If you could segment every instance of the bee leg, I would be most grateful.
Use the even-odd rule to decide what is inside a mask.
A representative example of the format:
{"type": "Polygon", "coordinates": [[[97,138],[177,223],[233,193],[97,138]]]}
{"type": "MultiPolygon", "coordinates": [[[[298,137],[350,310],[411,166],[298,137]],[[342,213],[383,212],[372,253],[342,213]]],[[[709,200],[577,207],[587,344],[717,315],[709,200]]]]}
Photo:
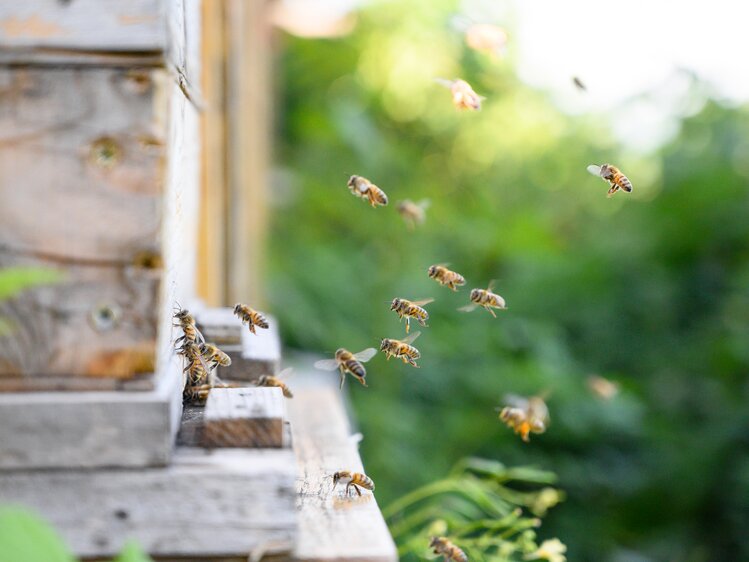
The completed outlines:
{"type": "Polygon", "coordinates": [[[341,389],[343,388],[345,381],[345,373],[342,369],[340,372],[340,384],[339,389],[343,390],[341,389]]]}
{"type": "Polygon", "coordinates": [[[346,486],[345,491],[346,496],[348,497],[350,494],[350,488],[351,484],[349,482],[346,486]]]}
{"type": "Polygon", "coordinates": [[[359,497],[363,496],[358,486],[354,485],[353,486],[354,490],[356,491],[359,497]]]}
{"type": "Polygon", "coordinates": [[[484,308],[495,318],[497,318],[496,314],[494,312],[490,307],[486,306],[484,308]]]}
{"type": "Polygon", "coordinates": [[[406,317],[406,332],[408,335],[410,328],[410,318],[406,317]]]}

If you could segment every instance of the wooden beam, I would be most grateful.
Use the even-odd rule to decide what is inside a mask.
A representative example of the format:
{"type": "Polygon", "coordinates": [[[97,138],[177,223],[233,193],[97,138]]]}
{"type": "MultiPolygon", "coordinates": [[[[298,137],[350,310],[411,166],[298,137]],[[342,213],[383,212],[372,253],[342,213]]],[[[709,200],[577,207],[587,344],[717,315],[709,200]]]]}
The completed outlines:
{"type": "Polygon", "coordinates": [[[374,495],[367,493],[361,497],[345,497],[342,487],[333,490],[332,474],[339,470],[364,472],[356,441],[351,438],[351,429],[335,379],[307,372],[295,376],[294,397],[288,404],[293,444],[299,470],[297,482],[297,509],[299,520],[299,533],[291,560],[302,562],[346,561],[359,562],[396,562],[398,558],[395,546],[380,512],[374,495]]]}
{"type": "Polygon", "coordinates": [[[285,402],[280,388],[213,388],[210,393],[205,409],[204,422],[202,433],[203,445],[210,448],[223,447],[277,448],[283,447],[283,432],[285,413],[285,402]]]}
{"type": "Polygon", "coordinates": [[[169,467],[133,470],[20,471],[0,474],[0,502],[25,505],[49,521],[76,555],[82,557],[108,557],[117,553],[127,541],[134,541],[153,556],[201,560],[225,557],[241,557],[246,560],[249,553],[261,551],[271,553],[288,552],[292,547],[296,531],[294,496],[295,465],[293,452],[287,449],[259,450],[223,449],[210,452],[200,449],[183,448],[176,451],[169,467]]]}
{"type": "Polygon", "coordinates": [[[271,113],[270,56],[270,28],[267,15],[269,5],[267,1],[226,0],[229,42],[226,77],[227,119],[228,198],[232,203],[227,216],[229,230],[227,241],[228,304],[234,302],[250,302],[263,306],[264,253],[268,221],[267,212],[268,167],[270,148],[271,113]]]}

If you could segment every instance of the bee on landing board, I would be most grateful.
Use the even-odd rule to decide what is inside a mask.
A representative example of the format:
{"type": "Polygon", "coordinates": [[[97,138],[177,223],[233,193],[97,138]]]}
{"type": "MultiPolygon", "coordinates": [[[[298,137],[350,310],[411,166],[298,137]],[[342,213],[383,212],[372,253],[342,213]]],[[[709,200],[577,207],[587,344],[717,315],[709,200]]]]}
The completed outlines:
{"type": "Polygon", "coordinates": [[[540,434],[545,432],[549,423],[549,414],[547,405],[541,397],[536,396],[528,398],[524,398],[516,396],[510,396],[505,399],[508,405],[499,410],[499,419],[501,420],[517,434],[519,434],[524,442],[529,442],[529,434],[532,433],[540,434]]]}
{"type": "Polygon", "coordinates": [[[418,321],[421,326],[427,327],[426,321],[429,317],[428,313],[422,306],[435,301],[432,298],[414,301],[410,301],[402,298],[394,298],[391,303],[390,310],[396,312],[400,319],[406,318],[406,334],[410,329],[410,321],[412,318],[418,321]]]}
{"type": "Polygon", "coordinates": [[[360,488],[371,491],[375,491],[375,485],[372,479],[361,473],[345,471],[338,471],[333,476],[334,488],[339,482],[346,485],[345,492],[348,496],[350,492],[350,488],[353,488],[360,497],[362,494],[360,488]]]}
{"type": "Polygon", "coordinates": [[[474,310],[479,306],[484,308],[496,318],[493,308],[503,310],[507,309],[505,301],[502,297],[492,292],[495,281],[493,279],[486,289],[472,289],[469,298],[472,303],[458,309],[463,312],[470,312],[474,310]]]}
{"type": "Polygon", "coordinates": [[[464,277],[456,272],[450,270],[445,267],[449,264],[439,264],[430,266],[427,271],[429,277],[435,280],[442,285],[450,288],[451,290],[456,291],[458,286],[463,286],[466,282],[464,277]]]}
{"type": "Polygon", "coordinates": [[[269,326],[268,322],[263,315],[248,306],[239,303],[234,306],[234,314],[241,320],[243,324],[247,324],[250,332],[256,335],[256,327],[267,329],[269,326]]]}
{"type": "Polygon", "coordinates": [[[424,223],[426,218],[426,211],[430,204],[430,202],[427,198],[416,203],[407,199],[398,203],[397,208],[398,212],[411,230],[415,229],[415,227],[424,223]]]}
{"type": "Polygon", "coordinates": [[[199,346],[200,353],[206,361],[212,370],[218,366],[231,366],[231,358],[214,344],[208,343],[201,343],[199,346]]]}
{"type": "Polygon", "coordinates": [[[388,198],[384,191],[362,176],[352,175],[349,179],[347,185],[351,193],[362,199],[367,199],[372,207],[385,206],[388,204],[388,198]]]}
{"type": "Polygon", "coordinates": [[[616,167],[610,164],[605,164],[601,165],[589,165],[587,168],[588,172],[592,174],[600,177],[609,183],[610,187],[607,197],[611,197],[620,189],[627,193],[631,193],[633,188],[629,179],[616,167]]]}
{"type": "Polygon", "coordinates": [[[450,89],[454,106],[458,109],[463,110],[470,110],[477,111],[481,109],[481,103],[485,98],[478,95],[466,81],[458,79],[452,81],[440,78],[434,79],[437,83],[450,89]]]}
{"type": "Polygon", "coordinates": [[[433,553],[443,557],[444,562],[468,562],[468,558],[464,551],[455,545],[445,537],[432,537],[429,546],[433,549],[433,553]]]}
{"type": "Polygon", "coordinates": [[[318,369],[331,371],[337,369],[340,371],[340,387],[342,390],[345,380],[345,374],[348,373],[358,380],[363,386],[367,387],[366,380],[366,370],[363,364],[371,359],[376,353],[375,348],[368,348],[357,353],[353,353],[343,348],[339,348],[335,353],[335,358],[331,360],[322,360],[315,362],[314,366],[318,369]]]}
{"type": "Polygon", "coordinates": [[[293,394],[283,379],[291,375],[293,369],[288,367],[275,376],[271,375],[262,375],[254,382],[255,386],[262,387],[276,387],[281,389],[283,394],[287,398],[293,398],[293,394]]]}
{"type": "Polygon", "coordinates": [[[403,362],[418,368],[416,360],[420,358],[420,351],[411,345],[419,336],[421,332],[418,331],[401,340],[383,338],[379,349],[384,352],[388,360],[392,357],[400,358],[403,362]]]}

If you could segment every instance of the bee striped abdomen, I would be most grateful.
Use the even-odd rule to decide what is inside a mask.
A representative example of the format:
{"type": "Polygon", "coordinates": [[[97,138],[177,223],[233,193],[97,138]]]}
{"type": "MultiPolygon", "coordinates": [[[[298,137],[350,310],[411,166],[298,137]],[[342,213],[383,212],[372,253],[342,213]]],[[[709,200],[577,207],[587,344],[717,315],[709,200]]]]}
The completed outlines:
{"type": "Polygon", "coordinates": [[[412,305],[407,310],[406,314],[413,317],[417,319],[422,326],[425,326],[425,322],[429,317],[429,313],[423,308],[418,306],[412,305]]]}
{"type": "Polygon", "coordinates": [[[358,361],[354,359],[350,359],[346,361],[345,360],[344,365],[345,369],[352,373],[355,376],[360,379],[364,379],[366,376],[366,370],[364,366],[358,361]]]}
{"type": "Polygon", "coordinates": [[[351,483],[352,484],[359,486],[370,491],[374,491],[375,485],[372,479],[364,474],[360,473],[353,473],[351,483]]]}
{"type": "Polygon", "coordinates": [[[630,181],[627,177],[620,173],[615,176],[614,183],[620,187],[623,190],[627,192],[632,192],[632,185],[630,181]]]}

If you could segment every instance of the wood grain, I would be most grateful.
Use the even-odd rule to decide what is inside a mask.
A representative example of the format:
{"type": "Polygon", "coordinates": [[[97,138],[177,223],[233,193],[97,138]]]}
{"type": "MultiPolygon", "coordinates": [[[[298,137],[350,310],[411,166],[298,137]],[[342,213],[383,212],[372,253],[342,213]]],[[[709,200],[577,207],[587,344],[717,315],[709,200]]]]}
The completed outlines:
{"type": "Polygon", "coordinates": [[[311,373],[298,373],[294,386],[295,398],[288,401],[289,417],[299,472],[297,483],[297,506],[299,521],[299,532],[292,559],[297,561],[314,562],[330,561],[397,562],[396,549],[373,495],[367,492],[361,497],[345,497],[342,487],[333,490],[332,474],[340,469],[364,472],[356,442],[350,438],[351,428],[345,412],[340,392],[329,377],[320,377],[311,373]]]}
{"type": "Polygon", "coordinates": [[[283,430],[285,415],[285,402],[280,388],[213,388],[210,393],[206,404],[202,434],[203,445],[210,448],[221,447],[279,448],[284,444],[283,430]]]}
{"type": "Polygon", "coordinates": [[[232,556],[246,558],[250,552],[261,550],[271,553],[289,551],[293,543],[296,526],[294,502],[294,456],[290,450],[253,450],[223,449],[209,452],[199,449],[178,449],[169,467],[137,470],[41,471],[0,473],[0,502],[24,505],[40,513],[62,536],[66,544],[78,556],[101,557],[114,555],[130,539],[155,556],[188,557],[199,560],[232,556]]]}
{"type": "Polygon", "coordinates": [[[0,5],[0,49],[21,51],[58,49],[100,51],[138,51],[143,52],[164,51],[166,47],[165,10],[166,2],[162,0],[78,0],[67,2],[52,0],[25,0],[21,2],[5,2],[0,5]]]}

